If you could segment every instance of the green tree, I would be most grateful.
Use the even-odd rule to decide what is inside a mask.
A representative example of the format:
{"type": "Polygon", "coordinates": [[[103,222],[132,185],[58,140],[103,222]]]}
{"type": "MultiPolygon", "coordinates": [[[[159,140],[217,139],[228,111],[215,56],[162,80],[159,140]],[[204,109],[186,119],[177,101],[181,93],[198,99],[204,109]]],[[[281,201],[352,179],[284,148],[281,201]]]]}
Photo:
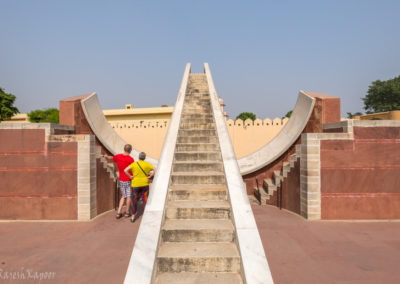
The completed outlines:
{"type": "Polygon", "coordinates": [[[38,123],[42,122],[53,123],[58,123],[59,121],[59,110],[55,108],[46,108],[48,109],[38,110],[34,110],[28,113],[28,117],[30,122],[38,123]]]}
{"type": "Polygon", "coordinates": [[[282,119],[286,117],[289,118],[291,117],[293,110],[288,111],[287,113],[282,119]]]}
{"type": "Polygon", "coordinates": [[[367,95],[362,99],[364,102],[364,108],[367,113],[382,112],[394,110],[400,110],[400,76],[390,79],[386,81],[382,81],[378,80],[371,83],[368,90],[367,95]]]}
{"type": "Polygon", "coordinates": [[[10,93],[5,93],[4,89],[0,87],[0,121],[6,120],[10,119],[13,115],[19,113],[19,112],[18,108],[14,106],[14,104],[16,97],[10,93]]]}
{"type": "Polygon", "coordinates": [[[254,121],[256,119],[256,115],[254,113],[250,112],[243,112],[239,114],[236,118],[237,119],[235,120],[240,119],[244,121],[249,118],[254,121]]]}

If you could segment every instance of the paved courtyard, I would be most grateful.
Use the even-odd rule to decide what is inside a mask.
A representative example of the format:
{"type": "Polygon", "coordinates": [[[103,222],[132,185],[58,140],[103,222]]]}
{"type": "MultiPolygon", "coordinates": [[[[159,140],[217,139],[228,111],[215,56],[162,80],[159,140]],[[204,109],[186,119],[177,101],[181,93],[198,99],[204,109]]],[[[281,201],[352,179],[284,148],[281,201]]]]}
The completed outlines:
{"type": "MultiPolygon", "coordinates": [[[[252,206],[275,283],[400,283],[400,222],[341,222],[307,221],[296,215],[270,206],[252,206]]],[[[140,220],[132,225],[128,219],[115,220],[113,211],[101,216],[90,222],[0,222],[0,270],[4,278],[6,272],[18,272],[30,269],[34,272],[48,272],[55,273],[51,280],[42,280],[42,283],[122,283],[124,278],[131,253],[139,226],[140,220]]],[[[8,282],[0,277],[0,283],[35,283],[27,280],[8,282]]]]}

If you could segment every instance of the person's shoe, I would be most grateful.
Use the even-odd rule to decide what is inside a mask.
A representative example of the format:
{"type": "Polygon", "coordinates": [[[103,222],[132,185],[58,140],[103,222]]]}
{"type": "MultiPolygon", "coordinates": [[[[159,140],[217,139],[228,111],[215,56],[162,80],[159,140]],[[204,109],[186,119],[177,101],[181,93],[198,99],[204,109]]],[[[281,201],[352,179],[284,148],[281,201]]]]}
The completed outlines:
{"type": "Polygon", "coordinates": [[[130,217],[132,215],[130,213],[126,212],[124,215],[125,218],[130,217]]]}
{"type": "Polygon", "coordinates": [[[131,217],[130,221],[133,223],[136,221],[136,216],[134,213],[131,217]]]}
{"type": "Polygon", "coordinates": [[[119,219],[123,216],[122,213],[118,213],[116,216],[116,219],[119,219]]]}

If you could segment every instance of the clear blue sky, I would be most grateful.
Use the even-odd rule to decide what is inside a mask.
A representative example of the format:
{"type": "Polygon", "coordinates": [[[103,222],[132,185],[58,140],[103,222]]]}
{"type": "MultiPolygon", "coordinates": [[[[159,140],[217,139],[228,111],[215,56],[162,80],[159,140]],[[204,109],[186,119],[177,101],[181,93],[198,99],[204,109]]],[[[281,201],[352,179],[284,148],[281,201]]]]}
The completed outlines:
{"type": "Polygon", "coordinates": [[[186,62],[192,62],[192,72],[202,72],[202,62],[209,62],[217,90],[227,105],[227,111],[231,117],[243,111],[252,111],[259,117],[281,117],[294,106],[299,90],[318,92],[339,96],[342,102],[342,113],[361,111],[363,105],[360,98],[364,96],[371,81],[379,79],[384,80],[400,75],[400,1],[337,0],[333,1],[172,1],[42,1],[0,0],[0,86],[17,96],[16,106],[24,113],[36,108],[57,107],[61,98],[97,91],[103,108],[119,108],[130,102],[136,107],[146,107],[174,104],[186,62]]]}

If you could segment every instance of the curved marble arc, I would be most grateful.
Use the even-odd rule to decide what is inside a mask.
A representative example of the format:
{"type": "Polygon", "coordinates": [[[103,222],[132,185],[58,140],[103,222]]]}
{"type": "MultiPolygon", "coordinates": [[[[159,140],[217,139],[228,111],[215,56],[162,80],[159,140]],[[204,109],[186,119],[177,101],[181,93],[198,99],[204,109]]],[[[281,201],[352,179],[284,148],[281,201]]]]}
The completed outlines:
{"type": "MultiPolygon", "coordinates": [[[[126,143],[116,132],[111,126],[106,119],[100,106],[98,98],[96,93],[92,93],[91,95],[81,101],[82,108],[86,118],[93,132],[103,145],[105,147],[114,155],[118,153],[121,153],[126,143]]],[[[146,157],[146,161],[147,161],[157,167],[158,162],[159,161],[151,157],[146,157]]],[[[136,160],[138,160],[139,150],[133,148],[131,154],[132,157],[136,160]]]]}
{"type": "Polygon", "coordinates": [[[238,160],[238,162],[241,174],[244,175],[251,173],[273,162],[292,146],[301,134],[307,123],[312,113],[315,102],[315,98],[307,95],[304,91],[300,91],[298,97],[294,110],[289,120],[282,130],[278,134],[277,136],[264,146],[257,151],[238,160]]]}

